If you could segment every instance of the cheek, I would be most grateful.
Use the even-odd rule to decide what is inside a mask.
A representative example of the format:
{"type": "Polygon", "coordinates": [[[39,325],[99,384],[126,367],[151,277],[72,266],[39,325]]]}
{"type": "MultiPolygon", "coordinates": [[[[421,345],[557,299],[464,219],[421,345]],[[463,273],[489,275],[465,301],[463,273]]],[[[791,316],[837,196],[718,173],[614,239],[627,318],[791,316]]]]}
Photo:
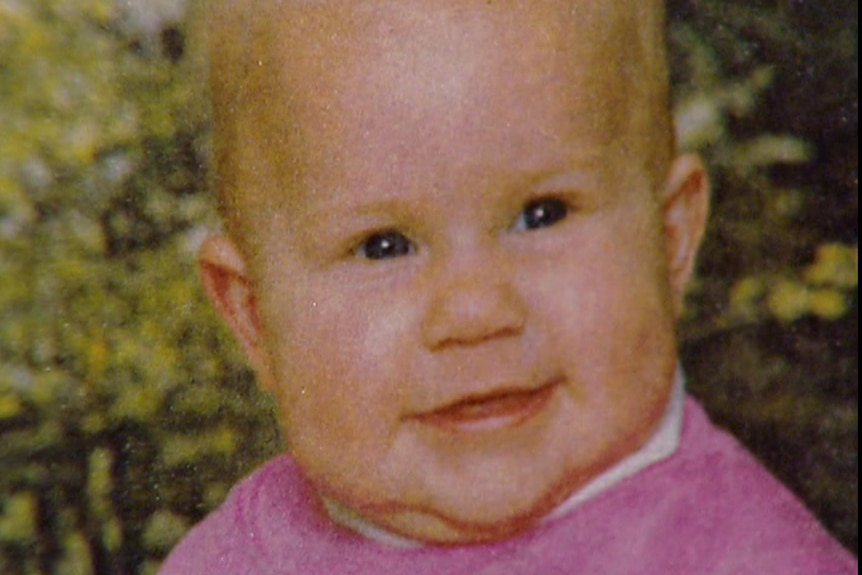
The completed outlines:
{"type": "Polygon", "coordinates": [[[610,321],[629,313],[664,313],[670,294],[663,249],[657,223],[643,214],[631,213],[636,210],[626,210],[596,220],[576,230],[567,240],[566,245],[554,259],[554,264],[540,271],[547,279],[536,284],[553,285],[555,290],[571,300],[581,314],[587,314],[587,318],[598,316],[610,321]]]}
{"type": "Polygon", "coordinates": [[[405,368],[399,365],[399,360],[405,359],[404,351],[415,341],[416,327],[419,323],[418,309],[413,298],[391,296],[373,309],[365,311],[361,320],[362,327],[356,335],[359,345],[358,362],[373,370],[386,368],[400,371],[405,368]]]}
{"type": "Polygon", "coordinates": [[[574,364],[584,385],[594,381],[611,391],[618,381],[620,388],[639,378],[631,377],[645,369],[661,369],[669,363],[675,363],[673,308],[664,266],[663,254],[658,236],[649,224],[609,225],[604,221],[585,229],[582,234],[570,243],[575,247],[560,257],[561,264],[551,269],[543,270],[544,280],[532,282],[528,288],[534,290],[532,299],[560,356],[575,358],[574,364]]]}
{"type": "Polygon", "coordinates": [[[654,428],[664,413],[676,363],[675,330],[668,292],[659,267],[651,260],[655,250],[598,249],[585,251],[548,275],[557,278],[557,283],[548,282],[542,292],[534,292],[535,309],[549,336],[547,346],[562,363],[568,376],[571,413],[564,428],[574,436],[583,438],[582,446],[573,448],[571,461],[577,466],[588,464],[607,465],[636,449],[654,428]]]}
{"type": "Polygon", "coordinates": [[[409,307],[389,298],[378,304],[366,294],[336,289],[330,284],[295,289],[290,298],[266,305],[264,317],[279,395],[279,402],[288,438],[296,440],[298,434],[317,444],[317,450],[337,445],[339,449],[352,445],[358,450],[361,442],[372,442],[375,436],[388,433],[388,428],[399,415],[403,403],[404,350],[413,316],[409,307]]]}

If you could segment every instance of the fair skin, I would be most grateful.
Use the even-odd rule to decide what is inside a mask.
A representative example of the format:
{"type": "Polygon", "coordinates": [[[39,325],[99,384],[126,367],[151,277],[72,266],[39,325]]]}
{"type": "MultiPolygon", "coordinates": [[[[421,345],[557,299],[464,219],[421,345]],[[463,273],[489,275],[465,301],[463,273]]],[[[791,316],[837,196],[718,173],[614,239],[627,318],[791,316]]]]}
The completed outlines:
{"type": "Polygon", "coordinates": [[[675,322],[706,218],[707,184],[701,164],[693,157],[654,160],[657,138],[629,94],[640,94],[635,62],[625,75],[607,63],[632,51],[611,7],[632,2],[573,2],[498,3],[455,0],[411,3],[338,2],[277,8],[255,39],[255,65],[247,72],[253,95],[233,120],[229,182],[244,212],[243,237],[213,237],[202,247],[201,264],[207,292],[246,350],[262,384],[274,393],[291,453],[321,495],[339,501],[384,528],[428,543],[459,544],[499,539],[526,530],[585,483],[644,444],[655,429],[667,405],[676,363],[675,322]]]}

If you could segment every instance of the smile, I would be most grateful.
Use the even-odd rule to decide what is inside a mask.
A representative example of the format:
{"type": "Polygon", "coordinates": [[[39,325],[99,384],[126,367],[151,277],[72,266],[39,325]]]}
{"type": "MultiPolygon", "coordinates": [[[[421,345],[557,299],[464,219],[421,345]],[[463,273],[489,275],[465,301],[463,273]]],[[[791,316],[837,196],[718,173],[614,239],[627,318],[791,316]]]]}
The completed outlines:
{"type": "Polygon", "coordinates": [[[555,379],[549,383],[537,389],[528,389],[503,390],[483,395],[468,397],[429,412],[418,414],[414,419],[421,423],[457,432],[473,432],[488,431],[518,426],[538,415],[549,404],[562,380],[555,379]]]}

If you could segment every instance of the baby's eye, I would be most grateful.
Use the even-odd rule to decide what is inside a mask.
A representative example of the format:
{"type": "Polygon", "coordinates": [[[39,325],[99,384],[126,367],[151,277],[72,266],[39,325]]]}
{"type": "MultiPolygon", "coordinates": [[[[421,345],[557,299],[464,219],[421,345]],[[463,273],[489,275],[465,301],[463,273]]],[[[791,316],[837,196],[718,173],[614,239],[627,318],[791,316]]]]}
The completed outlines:
{"type": "Polygon", "coordinates": [[[357,255],[372,260],[380,260],[406,256],[415,252],[415,247],[412,241],[399,232],[394,230],[389,230],[376,233],[367,238],[356,250],[357,255]]]}
{"type": "Polygon", "coordinates": [[[540,200],[532,201],[527,205],[519,216],[514,228],[520,230],[533,230],[553,226],[566,218],[569,213],[569,207],[564,201],[552,198],[545,198],[540,200]]]}

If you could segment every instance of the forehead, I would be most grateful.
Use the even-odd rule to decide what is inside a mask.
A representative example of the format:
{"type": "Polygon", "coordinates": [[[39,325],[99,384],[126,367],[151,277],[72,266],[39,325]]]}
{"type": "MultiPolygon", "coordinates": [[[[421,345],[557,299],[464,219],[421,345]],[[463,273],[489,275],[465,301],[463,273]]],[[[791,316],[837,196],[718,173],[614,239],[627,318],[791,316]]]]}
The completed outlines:
{"type": "MultiPolygon", "coordinates": [[[[656,0],[560,0],[502,1],[471,0],[278,2],[241,2],[227,1],[214,20],[218,36],[213,47],[218,92],[242,91],[249,104],[270,104],[282,100],[279,90],[301,94],[304,89],[319,98],[334,94],[338,84],[358,80],[393,97],[438,96],[443,90],[476,88],[475,78],[494,78],[494,74],[519,73],[506,78],[509,82],[554,71],[561,79],[578,80],[553,67],[568,63],[568,72],[594,72],[590,80],[630,76],[635,69],[653,60],[644,54],[655,49],[657,37],[649,32],[660,26],[656,0]],[[259,89],[271,92],[264,98],[259,89]]],[[[572,86],[583,93],[585,84],[572,86]]],[[[602,92],[602,86],[596,86],[593,92],[602,92]]]]}
{"type": "Polygon", "coordinates": [[[498,163],[528,162],[537,142],[580,144],[593,150],[624,139],[620,136],[652,111],[631,102],[653,97],[650,79],[660,75],[661,12],[654,0],[545,0],[517,1],[453,0],[397,1],[261,2],[230,2],[216,23],[222,38],[214,43],[214,75],[217,139],[221,139],[220,164],[246,188],[251,179],[285,182],[285,176],[306,180],[319,171],[379,169],[385,160],[422,159],[409,173],[417,177],[419,168],[441,173],[435,162],[449,165],[477,146],[485,146],[496,137],[522,142],[501,151],[498,163]]]}

